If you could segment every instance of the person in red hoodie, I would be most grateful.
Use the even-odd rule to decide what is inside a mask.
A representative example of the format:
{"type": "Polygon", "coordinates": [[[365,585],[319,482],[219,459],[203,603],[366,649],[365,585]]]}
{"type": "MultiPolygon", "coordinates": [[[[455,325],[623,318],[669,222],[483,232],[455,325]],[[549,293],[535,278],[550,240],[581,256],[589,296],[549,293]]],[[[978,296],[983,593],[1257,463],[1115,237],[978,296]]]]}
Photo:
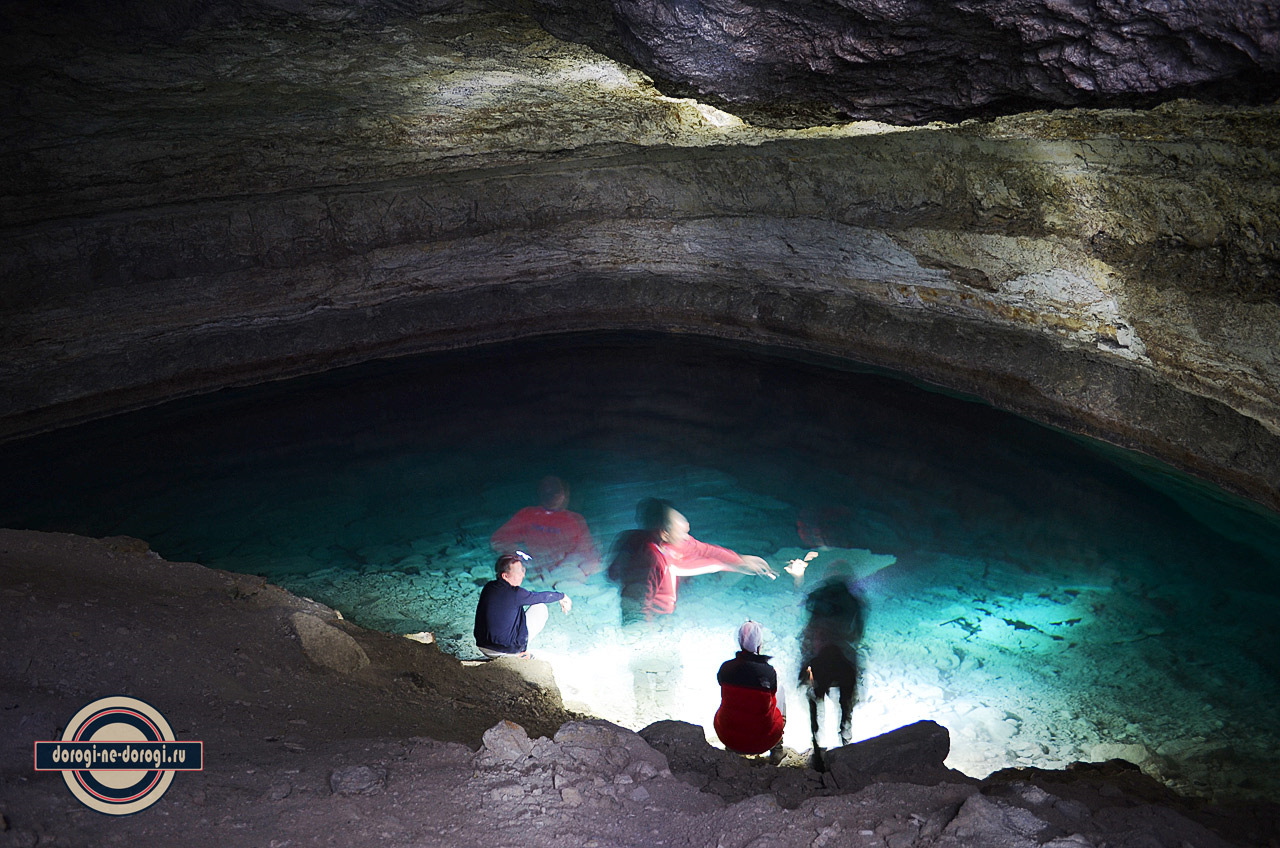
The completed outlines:
{"type": "Polygon", "coordinates": [[[714,729],[725,748],[742,754],[753,755],[768,752],[780,744],[785,726],[785,698],[779,688],[776,672],[769,663],[770,657],[760,654],[764,630],[758,622],[748,620],[738,630],[738,641],[741,648],[734,658],[723,663],[716,676],[721,688],[721,705],[714,716],[714,729]]]}
{"type": "Polygon", "coordinates": [[[642,529],[624,533],[615,545],[608,576],[621,586],[622,624],[628,624],[643,620],[652,622],[659,616],[672,614],[675,610],[678,592],[678,578],[725,571],[753,574],[774,579],[777,575],[761,557],[743,556],[729,549],[701,542],[691,536],[689,522],[669,501],[648,497],[637,506],[637,521],[642,529]]]}
{"type": "Polygon", "coordinates": [[[566,508],[569,498],[569,488],[559,477],[547,476],[539,484],[539,505],[522,508],[491,536],[491,547],[497,553],[525,552],[530,558],[529,571],[535,576],[558,580],[582,580],[600,569],[600,555],[585,521],[581,515],[566,508]]]}

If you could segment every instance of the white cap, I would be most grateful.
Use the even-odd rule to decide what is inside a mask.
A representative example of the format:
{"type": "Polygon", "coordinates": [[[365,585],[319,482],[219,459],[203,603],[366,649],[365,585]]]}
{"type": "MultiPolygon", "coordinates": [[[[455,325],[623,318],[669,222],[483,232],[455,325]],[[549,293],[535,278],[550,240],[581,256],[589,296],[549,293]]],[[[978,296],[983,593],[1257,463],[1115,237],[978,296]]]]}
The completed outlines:
{"type": "Polygon", "coordinates": [[[737,638],[742,650],[752,653],[759,653],[763,640],[763,629],[760,623],[748,619],[738,630],[737,638]]]}

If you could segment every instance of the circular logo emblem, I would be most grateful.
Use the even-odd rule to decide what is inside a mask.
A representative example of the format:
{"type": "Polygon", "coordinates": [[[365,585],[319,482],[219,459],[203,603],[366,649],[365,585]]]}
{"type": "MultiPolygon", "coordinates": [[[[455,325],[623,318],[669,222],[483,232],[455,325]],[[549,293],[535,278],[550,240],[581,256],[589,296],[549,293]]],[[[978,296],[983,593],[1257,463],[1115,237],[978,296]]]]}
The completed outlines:
{"type": "Polygon", "coordinates": [[[105,765],[110,768],[86,768],[63,771],[63,777],[74,796],[94,810],[113,815],[124,815],[138,812],[159,801],[172,782],[175,771],[152,766],[164,766],[163,745],[147,744],[174,742],[175,738],[170,725],[158,711],[142,701],[122,695],[98,700],[86,706],[71,719],[62,736],[62,741],[69,743],[95,743],[100,750],[114,750],[119,754],[103,764],[97,757],[86,757],[82,762],[105,765]],[[142,767],[128,768],[136,763],[142,767]]]}

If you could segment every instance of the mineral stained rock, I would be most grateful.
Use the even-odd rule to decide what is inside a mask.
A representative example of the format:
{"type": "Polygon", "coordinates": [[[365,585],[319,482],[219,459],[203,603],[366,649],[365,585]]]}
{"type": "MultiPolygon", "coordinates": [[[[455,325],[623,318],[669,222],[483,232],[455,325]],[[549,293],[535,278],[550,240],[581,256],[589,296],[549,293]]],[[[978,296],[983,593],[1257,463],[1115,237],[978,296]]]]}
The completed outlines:
{"type": "Polygon", "coordinates": [[[552,27],[567,37],[590,28],[585,19],[612,13],[621,43],[633,62],[654,75],[735,104],[785,110],[786,104],[811,103],[851,118],[907,123],[1045,106],[1117,104],[1135,96],[1206,90],[1218,96],[1241,96],[1280,71],[1280,12],[1266,0],[1194,2],[1118,2],[1111,0],[948,0],[608,0],[607,11],[588,1],[571,13],[572,3],[542,0],[552,27]]]}

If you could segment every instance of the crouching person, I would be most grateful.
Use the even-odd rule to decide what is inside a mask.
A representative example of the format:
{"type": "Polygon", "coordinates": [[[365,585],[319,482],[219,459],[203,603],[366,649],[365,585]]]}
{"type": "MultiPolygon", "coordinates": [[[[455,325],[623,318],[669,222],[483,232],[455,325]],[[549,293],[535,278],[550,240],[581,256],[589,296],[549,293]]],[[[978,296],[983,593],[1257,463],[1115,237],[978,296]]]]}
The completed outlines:
{"type": "Polygon", "coordinates": [[[495,565],[496,579],[488,582],[482,589],[475,615],[474,635],[478,649],[487,657],[514,656],[528,657],[528,641],[537,635],[546,624],[548,617],[546,604],[558,602],[564,613],[569,613],[572,601],[562,593],[554,591],[533,592],[521,587],[525,574],[524,560],[517,554],[505,554],[499,557],[495,565]]]}
{"type": "Polygon", "coordinates": [[[714,728],[718,737],[727,749],[742,754],[762,754],[780,745],[785,725],[785,699],[779,690],[776,672],[769,663],[770,657],[761,654],[763,630],[759,623],[748,620],[738,630],[738,641],[741,648],[733,659],[726,661],[718,671],[717,680],[721,687],[722,702],[714,717],[714,728]]]}

